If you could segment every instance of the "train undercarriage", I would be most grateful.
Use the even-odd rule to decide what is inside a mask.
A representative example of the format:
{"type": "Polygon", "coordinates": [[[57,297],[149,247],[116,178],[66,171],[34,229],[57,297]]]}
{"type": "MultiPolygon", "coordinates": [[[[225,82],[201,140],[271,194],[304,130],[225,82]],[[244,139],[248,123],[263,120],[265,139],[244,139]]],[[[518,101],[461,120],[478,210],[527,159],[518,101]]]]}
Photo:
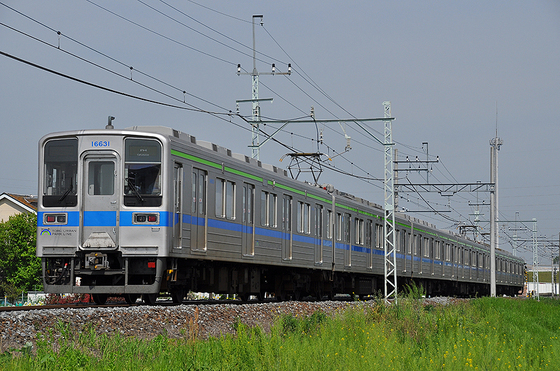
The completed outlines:
{"type": "MultiPolygon", "coordinates": [[[[189,259],[146,257],[135,258],[122,256],[119,252],[82,252],[76,257],[43,258],[44,282],[46,291],[54,293],[74,293],[91,294],[96,303],[103,304],[109,296],[123,296],[128,303],[135,303],[141,296],[146,304],[154,304],[160,293],[168,293],[176,304],[182,302],[189,292],[207,292],[216,294],[235,295],[245,301],[252,299],[261,300],[273,298],[280,300],[301,300],[305,298],[331,299],[337,294],[343,294],[362,299],[370,296],[383,297],[383,277],[379,275],[372,275],[328,270],[252,264],[225,263],[216,261],[189,259]]],[[[398,277],[398,291],[402,291],[411,286],[421,287],[424,294],[429,297],[438,296],[473,297],[489,295],[489,284],[484,283],[426,279],[422,278],[398,277]]],[[[497,295],[513,296],[517,294],[518,287],[497,285],[497,295]]]]}

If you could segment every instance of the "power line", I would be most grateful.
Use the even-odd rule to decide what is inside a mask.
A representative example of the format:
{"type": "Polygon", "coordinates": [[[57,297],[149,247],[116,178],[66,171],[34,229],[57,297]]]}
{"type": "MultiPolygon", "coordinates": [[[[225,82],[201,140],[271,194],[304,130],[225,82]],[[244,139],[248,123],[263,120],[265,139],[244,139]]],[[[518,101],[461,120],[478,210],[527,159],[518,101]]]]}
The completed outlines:
{"type": "Polygon", "coordinates": [[[100,8],[101,9],[123,20],[143,29],[143,30],[147,31],[176,44],[191,50],[212,58],[231,65],[236,65],[232,62],[228,61],[224,59],[198,49],[160,33],[138,23],[118,14],[100,5],[95,3],[90,0],[85,0],[89,3],[100,8]]]}
{"type": "MultiPolygon", "coordinates": [[[[338,104],[325,92],[302,70],[305,75],[299,74],[303,79],[320,92],[331,101],[341,108],[343,108],[338,104]],[[307,77],[308,79],[304,78],[307,77]]],[[[61,33],[56,31],[53,29],[45,25],[48,28],[52,31],[57,33],[59,35],[67,38],[71,40],[112,60],[126,67],[131,68],[130,66],[118,61],[111,57],[96,50],[76,41],[61,33]]],[[[168,39],[170,39],[163,35],[128,19],[118,15],[117,14],[106,9],[88,0],[88,2],[101,8],[116,16],[117,16],[137,26],[147,30],[154,33],[159,36],[168,39]]],[[[134,70],[135,73],[139,73],[153,79],[158,82],[164,84],[169,87],[183,92],[184,95],[187,92],[163,81],[146,74],[138,70],[134,70]]],[[[115,72],[94,63],[86,60],[85,58],[79,57],[61,49],[61,50],[82,60],[97,66],[98,67],[122,77],[126,78],[126,76],[115,72]]],[[[111,92],[128,96],[132,98],[144,100],[144,101],[154,103],[162,103],[160,102],[154,101],[120,92],[115,90],[106,88],[106,90],[111,92]]],[[[348,162],[352,165],[369,175],[369,173],[359,167],[345,157],[345,156],[341,156],[344,160],[348,162]]],[[[289,102],[289,101],[276,92],[269,88],[272,92],[278,96],[283,100],[297,109],[297,107],[289,102]]],[[[235,64],[214,56],[208,53],[202,52],[202,54],[213,57],[230,64],[235,65],[235,64]]],[[[169,97],[171,96],[157,90],[145,84],[140,84],[149,89],[156,91],[169,97]]],[[[221,114],[219,113],[214,113],[197,108],[195,109],[191,109],[192,111],[196,111],[208,113],[213,114],[221,114]]],[[[94,87],[105,88],[92,83],[81,80],[82,82],[94,87]]],[[[295,86],[316,102],[311,96],[296,84],[294,82],[294,86],[295,86]]],[[[286,52],[266,29],[265,30],[270,36],[284,52],[286,52]]],[[[185,107],[171,105],[165,103],[166,106],[177,108],[185,109],[185,107]]],[[[350,175],[356,177],[360,177],[353,174],[346,172],[341,172],[346,175],[350,175]]],[[[358,141],[355,142],[359,143],[367,147],[374,148],[358,141]]],[[[339,134],[341,133],[329,127],[329,129],[339,134]]],[[[75,81],[80,82],[80,79],[73,78],[75,81]]],[[[141,1],[139,1],[143,4],[151,8],[151,7],[141,1]]],[[[214,104],[206,100],[205,103],[214,104]]],[[[333,114],[329,110],[325,108],[327,112],[333,114]]],[[[136,83],[140,83],[135,80],[130,79],[136,83]]],[[[220,108],[225,110],[225,108],[214,105],[220,108]]],[[[332,148],[327,145],[323,144],[328,148],[332,148]]],[[[449,173],[452,176],[448,169],[444,167],[449,173]]],[[[186,45],[181,45],[187,47],[193,49],[186,45]]],[[[222,113],[222,114],[231,115],[232,114],[222,113]]],[[[162,1],[165,4],[169,6],[170,5],[162,1]]],[[[219,42],[218,40],[213,39],[214,41],[219,42]]],[[[67,76],[67,78],[72,78],[71,76],[67,76]]],[[[176,42],[176,40],[171,39],[172,41],[176,42]]],[[[209,28],[216,32],[219,32],[214,30],[211,28],[209,28]]],[[[56,71],[52,71],[52,73],[56,73],[56,71]]],[[[60,76],[64,76],[64,74],[60,74],[60,76]]],[[[32,18],[26,16],[27,18],[32,19],[32,18]]],[[[47,43],[48,45],[53,46],[53,45],[47,43]]],[[[175,18],[169,17],[173,20],[175,18]]],[[[189,26],[183,25],[187,28],[189,26]]],[[[187,103],[183,101],[184,104],[188,104],[187,103]]],[[[195,97],[194,97],[198,99],[202,98],[195,97]]],[[[23,15],[22,13],[18,12],[18,13],[23,15]]],[[[352,130],[356,130],[353,127],[352,130]]],[[[190,105],[194,108],[195,106],[190,105]]],[[[226,44],[220,43],[224,45],[226,44]]],[[[231,48],[235,50],[235,48],[231,48]]],[[[40,22],[37,23],[41,24],[40,22]]],[[[234,41],[233,39],[230,40],[234,41]]]]}
{"type": "MultiPolygon", "coordinates": [[[[250,54],[246,53],[228,45],[195,29],[171,16],[163,12],[148,4],[141,0],[136,0],[140,3],[151,9],[161,15],[183,26],[196,33],[217,43],[225,47],[240,53],[246,56],[250,56],[250,54]]],[[[192,20],[217,33],[231,41],[232,41],[244,47],[249,48],[249,47],[231,38],[224,34],[219,32],[197,20],[176,8],[161,0],[160,1],[164,4],[192,20]]],[[[95,5],[91,0],[86,0],[95,5]]]]}
{"type": "MultiPolygon", "coordinates": [[[[48,68],[20,58],[10,54],[0,51],[0,54],[13,59],[20,62],[42,70],[79,83],[83,84],[106,91],[131,98],[138,100],[168,107],[191,111],[216,115],[225,114],[223,113],[211,112],[209,111],[170,104],[149,99],[137,96],[119,91],[106,87],[83,80],[48,68]]],[[[225,115],[231,115],[230,113],[225,115]]]]}
{"type": "MultiPolygon", "coordinates": [[[[46,45],[57,49],[80,60],[81,60],[127,80],[129,80],[128,77],[86,59],[75,54],[60,48],[40,39],[9,26],[1,23],[6,27],[11,29],[46,45]]],[[[65,37],[78,44],[124,66],[128,66],[128,65],[114,58],[72,38],[57,31],[57,35],[65,37]]],[[[324,166],[333,171],[338,172],[344,175],[352,176],[359,179],[366,180],[377,180],[376,178],[360,176],[337,168],[336,166],[324,166]]],[[[70,78],[76,81],[82,82],[110,91],[124,95],[127,94],[119,92],[74,78],[61,73],[44,68],[46,70],[60,75],[61,76],[70,78]]],[[[129,79],[133,82],[172,99],[179,101],[177,98],[135,80],[129,79]]],[[[177,90],[181,90],[145,73],[142,74],[177,90]]],[[[54,29],[30,17],[26,16],[28,18],[54,32],[54,29]]],[[[199,108],[194,108],[193,111],[199,111],[216,115],[219,113],[206,111],[199,108]]],[[[347,162],[361,170],[368,175],[370,174],[342,156],[347,162]]],[[[179,106],[168,105],[169,107],[184,108],[179,106]]],[[[212,103],[195,96],[197,98],[211,104],[212,103]]],[[[183,103],[190,105],[192,108],[194,106],[183,101],[183,103]]],[[[139,99],[150,101],[140,97],[136,97],[139,99]]],[[[301,135],[299,136],[303,138],[309,139],[301,135]]],[[[42,67],[37,65],[35,66],[40,68],[42,67]]],[[[189,95],[194,96],[190,92],[189,95]]],[[[187,92],[183,91],[184,95],[187,92]]],[[[127,96],[134,97],[132,95],[127,96]]]]}
{"type": "MultiPolygon", "coordinates": [[[[159,90],[138,81],[130,78],[122,74],[100,65],[100,64],[94,62],[51,44],[45,41],[23,32],[1,22],[0,25],[1,25],[43,44],[56,49],[62,52],[94,66],[120,77],[153,91],[180,102],[181,100],[159,90]]],[[[226,109],[206,100],[185,91],[181,91],[186,95],[193,97],[211,105],[213,105],[226,111],[226,109]]],[[[180,89],[168,84],[163,81],[144,73],[140,73],[143,75],[168,86],[180,91],[180,89]]],[[[183,103],[192,107],[195,109],[201,109],[191,104],[190,104],[183,100],[183,103]]],[[[116,61],[119,63],[123,63],[116,61]]],[[[114,59],[110,57],[109,58],[114,59]]]]}

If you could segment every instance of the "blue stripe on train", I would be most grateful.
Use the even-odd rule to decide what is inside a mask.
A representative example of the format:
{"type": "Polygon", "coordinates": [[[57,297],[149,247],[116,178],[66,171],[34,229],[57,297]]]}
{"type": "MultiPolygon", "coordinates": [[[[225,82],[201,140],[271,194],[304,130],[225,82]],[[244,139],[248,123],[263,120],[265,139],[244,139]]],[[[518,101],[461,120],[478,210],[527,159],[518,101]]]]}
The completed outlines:
{"type": "MultiPolygon", "coordinates": [[[[88,211],[84,213],[84,226],[116,226],[116,211],[88,211]]],[[[208,227],[220,229],[235,232],[252,233],[252,227],[244,226],[241,224],[224,220],[208,218],[208,227]]],[[[354,251],[369,254],[370,252],[376,255],[384,255],[384,251],[382,250],[336,242],[335,245],[337,249],[354,251]]],[[[260,236],[290,240],[290,234],[281,231],[255,227],[255,234],[260,236]]],[[[159,211],[160,218],[158,226],[166,227],[175,225],[179,220],[179,214],[159,211]]],[[[119,215],[120,222],[120,226],[147,226],[144,224],[133,224],[133,213],[142,213],[145,211],[121,211],[119,215]]],[[[182,223],[201,226],[205,226],[205,218],[182,214],[182,223]]],[[[293,241],[303,243],[319,245],[322,240],[307,236],[293,234],[293,241]]],[[[79,211],[73,211],[71,212],[66,212],[68,219],[66,226],[75,227],[79,226],[79,211]]],[[[53,225],[44,225],[43,220],[44,211],[38,214],[38,227],[47,227],[53,225]]],[[[415,261],[422,261],[426,263],[432,263],[431,259],[416,257],[411,257],[415,261]]],[[[323,240],[323,247],[332,247],[332,240],[323,240]]],[[[411,260],[410,255],[397,254],[397,258],[411,260]]],[[[440,265],[444,263],[435,259],[434,263],[440,265]]],[[[446,266],[452,266],[452,263],[445,263],[446,266]]]]}

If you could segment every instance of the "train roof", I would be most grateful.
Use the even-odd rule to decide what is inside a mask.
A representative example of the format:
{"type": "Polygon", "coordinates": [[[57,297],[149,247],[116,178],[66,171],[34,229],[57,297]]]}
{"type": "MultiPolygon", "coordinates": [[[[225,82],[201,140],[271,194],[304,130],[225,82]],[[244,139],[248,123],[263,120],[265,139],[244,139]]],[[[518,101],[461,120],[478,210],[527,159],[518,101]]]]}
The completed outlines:
{"type": "MultiPolygon", "coordinates": [[[[191,135],[172,128],[161,126],[135,126],[124,129],[127,130],[151,132],[174,138],[194,144],[209,150],[258,167],[272,172],[285,177],[290,180],[297,181],[288,176],[287,170],[282,169],[270,164],[263,163],[248,156],[239,153],[235,153],[224,147],[207,141],[199,140],[195,137],[191,135]]],[[[491,247],[487,244],[476,241],[452,231],[439,229],[434,225],[428,222],[400,212],[394,212],[397,218],[403,219],[439,232],[448,234],[458,239],[483,246],[488,249],[491,247]]],[[[381,210],[383,210],[383,206],[370,201],[365,200],[348,193],[335,189],[335,196],[343,197],[354,202],[381,210]]],[[[512,253],[498,248],[497,252],[504,255],[522,260],[520,257],[514,257],[512,253]]],[[[313,184],[305,181],[298,181],[311,187],[323,188],[322,186],[313,184]]]]}

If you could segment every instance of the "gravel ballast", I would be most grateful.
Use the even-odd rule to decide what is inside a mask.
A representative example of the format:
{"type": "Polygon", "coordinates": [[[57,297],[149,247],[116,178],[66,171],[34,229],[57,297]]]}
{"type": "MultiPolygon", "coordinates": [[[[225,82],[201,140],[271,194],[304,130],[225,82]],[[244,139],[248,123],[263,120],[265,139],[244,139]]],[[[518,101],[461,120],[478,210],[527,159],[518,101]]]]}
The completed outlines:
{"type": "Polygon", "coordinates": [[[72,330],[81,331],[89,325],[95,328],[97,334],[119,334],[126,337],[137,337],[143,339],[150,339],[162,333],[171,338],[184,337],[186,333],[194,334],[202,339],[235,333],[234,324],[241,323],[251,326],[260,325],[265,331],[269,331],[277,317],[286,314],[297,316],[308,316],[319,310],[331,315],[354,304],[350,302],[334,301],[312,302],[289,302],[256,303],[252,304],[197,304],[169,306],[146,306],[90,308],[41,309],[37,310],[0,312],[0,353],[13,349],[19,349],[29,342],[35,343],[38,334],[48,334],[51,330],[57,337],[59,324],[67,324],[72,330]]]}
{"type": "MultiPolygon", "coordinates": [[[[159,335],[165,335],[170,338],[193,336],[203,339],[235,333],[235,324],[242,323],[250,327],[259,326],[268,332],[276,319],[280,316],[288,314],[298,317],[308,316],[319,310],[330,316],[354,305],[372,306],[376,304],[375,300],[362,302],[332,301],[302,302],[291,301],[285,302],[272,302],[245,304],[195,304],[168,306],[163,305],[147,306],[88,308],[43,309],[24,311],[12,311],[0,312],[0,353],[13,349],[21,349],[27,342],[35,343],[38,334],[48,334],[52,331],[55,337],[60,336],[59,325],[68,325],[71,331],[80,332],[89,326],[93,327],[98,335],[106,334],[110,335],[119,334],[125,337],[136,337],[142,339],[151,339],[159,335]]],[[[445,305],[457,299],[443,298],[424,299],[424,304],[445,305]]]]}

